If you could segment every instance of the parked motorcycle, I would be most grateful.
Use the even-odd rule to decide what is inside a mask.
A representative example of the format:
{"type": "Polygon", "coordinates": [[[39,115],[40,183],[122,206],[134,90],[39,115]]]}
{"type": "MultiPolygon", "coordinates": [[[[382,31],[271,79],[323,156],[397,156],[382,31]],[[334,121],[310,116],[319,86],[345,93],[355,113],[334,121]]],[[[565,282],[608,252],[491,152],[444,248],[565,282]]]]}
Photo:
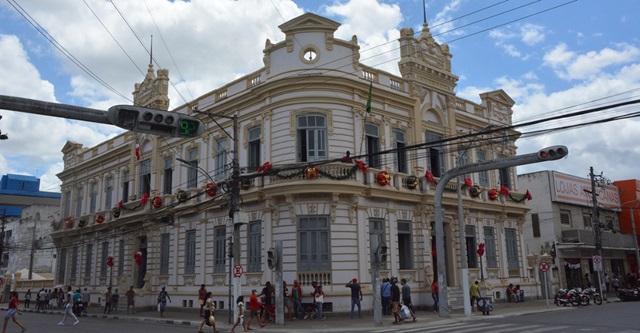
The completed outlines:
{"type": "Polygon", "coordinates": [[[554,302],[557,306],[565,306],[570,303],[573,306],[578,306],[582,304],[587,305],[589,300],[588,296],[582,294],[582,290],[579,288],[575,288],[571,289],[561,289],[557,292],[555,297],[554,302]]]}
{"type": "Polygon", "coordinates": [[[603,301],[602,297],[593,286],[584,290],[583,289],[581,296],[586,297],[586,304],[583,303],[582,305],[588,305],[592,299],[594,303],[598,305],[602,305],[603,301]]]}
{"type": "Polygon", "coordinates": [[[618,289],[618,297],[622,302],[631,301],[639,301],[640,299],[640,290],[637,288],[632,288],[630,289],[618,289]]]}

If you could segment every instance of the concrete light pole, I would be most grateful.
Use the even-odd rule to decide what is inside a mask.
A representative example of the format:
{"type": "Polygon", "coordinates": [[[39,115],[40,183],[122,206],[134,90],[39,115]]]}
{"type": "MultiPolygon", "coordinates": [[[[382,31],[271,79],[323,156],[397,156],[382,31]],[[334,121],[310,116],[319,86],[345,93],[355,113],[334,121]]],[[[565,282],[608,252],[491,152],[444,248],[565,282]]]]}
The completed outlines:
{"type": "MultiPolygon", "coordinates": [[[[460,249],[461,271],[461,278],[463,293],[463,300],[464,312],[466,317],[471,317],[470,290],[468,272],[468,262],[466,244],[466,235],[463,211],[463,206],[461,188],[462,186],[461,175],[457,175],[457,192],[458,214],[458,222],[460,249]]],[[[465,148],[460,154],[457,159],[457,165],[460,166],[462,159],[467,153],[472,144],[478,136],[488,129],[495,126],[492,124],[488,124],[474,135],[468,142],[467,146],[465,148]]]]}
{"type": "Polygon", "coordinates": [[[515,166],[542,162],[560,159],[565,157],[568,153],[567,147],[563,146],[552,146],[541,150],[536,153],[528,154],[495,160],[476,163],[463,166],[459,166],[450,170],[443,175],[437,185],[434,195],[435,225],[436,233],[437,269],[439,287],[439,302],[440,300],[439,315],[442,317],[449,317],[449,310],[447,284],[447,276],[445,258],[444,231],[442,205],[442,195],[447,184],[455,176],[464,174],[515,166]]]}

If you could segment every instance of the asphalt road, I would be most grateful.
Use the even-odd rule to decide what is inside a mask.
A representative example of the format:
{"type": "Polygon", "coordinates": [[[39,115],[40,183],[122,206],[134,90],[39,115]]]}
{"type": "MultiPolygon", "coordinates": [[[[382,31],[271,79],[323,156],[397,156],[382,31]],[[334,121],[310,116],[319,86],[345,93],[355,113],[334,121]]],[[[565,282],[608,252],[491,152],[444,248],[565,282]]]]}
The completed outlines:
{"type": "MultiPolygon", "coordinates": [[[[433,333],[521,333],[525,332],[534,333],[570,333],[574,332],[579,333],[591,332],[598,333],[640,333],[640,302],[619,303],[606,303],[601,306],[590,305],[586,307],[579,307],[566,311],[559,311],[538,313],[507,317],[493,316],[475,316],[471,319],[457,321],[445,324],[430,323],[426,320],[405,324],[366,329],[373,333],[393,333],[397,332],[412,333],[426,332],[433,333]]],[[[137,321],[87,317],[82,317],[80,322],[77,326],[73,326],[73,320],[68,319],[65,327],[57,325],[63,316],[55,314],[26,313],[18,318],[28,327],[28,332],[44,332],[48,333],[67,332],[81,332],[102,333],[127,332],[179,333],[183,332],[196,333],[198,327],[176,324],[169,324],[161,322],[137,321]]],[[[348,327],[340,329],[339,327],[328,327],[321,332],[338,332],[342,333],[355,332],[363,332],[363,328],[348,327]]],[[[252,332],[278,333],[283,332],[294,332],[290,329],[271,325],[264,329],[258,329],[252,332]]],[[[6,333],[20,332],[20,328],[10,322],[6,333]]],[[[313,332],[313,329],[298,330],[298,332],[313,332]]],[[[213,332],[210,327],[205,327],[205,332],[213,332]]],[[[220,332],[228,332],[228,325],[224,325],[225,329],[220,332]]]]}

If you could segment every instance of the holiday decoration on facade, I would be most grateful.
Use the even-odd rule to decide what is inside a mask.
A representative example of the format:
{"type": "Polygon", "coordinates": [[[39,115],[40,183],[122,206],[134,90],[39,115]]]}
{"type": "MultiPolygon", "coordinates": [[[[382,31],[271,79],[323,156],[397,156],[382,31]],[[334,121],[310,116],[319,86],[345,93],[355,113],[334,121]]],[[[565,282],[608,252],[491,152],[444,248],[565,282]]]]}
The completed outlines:
{"type": "Polygon", "coordinates": [[[112,256],[108,256],[107,261],[107,266],[112,267],[114,266],[113,258],[112,256]]]}
{"type": "Polygon", "coordinates": [[[427,170],[425,173],[425,178],[429,183],[434,184],[435,182],[435,180],[433,174],[432,175],[431,171],[427,170]]]}
{"type": "Polygon", "coordinates": [[[142,264],[143,261],[142,254],[141,252],[136,252],[134,255],[134,259],[136,264],[138,265],[142,264]]]}
{"type": "Polygon", "coordinates": [[[304,173],[308,178],[312,180],[319,174],[319,170],[318,168],[314,166],[310,166],[305,169],[304,173]]]}
{"type": "Polygon", "coordinates": [[[116,207],[115,206],[112,210],[112,215],[114,218],[118,218],[120,216],[121,212],[120,208],[116,207]]]}
{"type": "Polygon", "coordinates": [[[81,219],[80,221],[79,219],[78,226],[80,228],[81,228],[85,226],[86,226],[87,222],[87,220],[85,219],[81,219]]]}
{"type": "Polygon", "coordinates": [[[162,199],[158,196],[154,196],[151,202],[152,206],[156,209],[157,209],[161,208],[163,203],[162,199]]]}
{"type": "Polygon", "coordinates": [[[242,190],[249,190],[251,187],[251,180],[245,178],[240,180],[240,186],[242,190]]]}
{"type": "Polygon", "coordinates": [[[479,197],[479,196],[482,191],[482,190],[478,185],[474,185],[474,186],[470,188],[470,195],[475,198],[479,197]]]}
{"type": "Polygon", "coordinates": [[[183,190],[179,190],[176,195],[176,200],[177,198],[178,202],[183,203],[187,201],[189,196],[187,192],[183,190]]]}
{"type": "Polygon", "coordinates": [[[510,192],[509,197],[512,201],[519,203],[523,202],[526,200],[532,200],[532,196],[529,190],[527,189],[526,193],[519,199],[514,198],[512,194],[510,192]]]}
{"type": "Polygon", "coordinates": [[[508,187],[503,185],[501,185],[500,188],[500,193],[505,196],[509,196],[510,195],[510,191],[508,187]]]}
{"type": "Polygon", "coordinates": [[[73,228],[74,224],[74,221],[72,217],[67,217],[69,218],[65,219],[65,226],[69,229],[73,228]]]}
{"type": "Polygon", "coordinates": [[[407,178],[407,187],[410,189],[416,189],[419,183],[418,179],[417,177],[412,175],[407,178]]]}
{"type": "Polygon", "coordinates": [[[267,161],[260,167],[257,170],[258,173],[265,174],[269,172],[270,171],[272,167],[271,163],[267,161]]]}
{"type": "Polygon", "coordinates": [[[206,192],[209,197],[215,197],[217,194],[217,189],[214,183],[208,183],[206,186],[206,192]]]}
{"type": "Polygon", "coordinates": [[[389,185],[390,181],[390,176],[388,172],[386,171],[382,171],[378,173],[376,177],[376,182],[381,186],[385,186],[389,185]]]}
{"type": "Polygon", "coordinates": [[[143,193],[141,197],[141,199],[139,203],[139,207],[142,206],[144,206],[148,201],[149,195],[147,193],[143,193]]]}
{"type": "Polygon", "coordinates": [[[366,163],[362,161],[358,160],[356,160],[356,166],[364,173],[368,172],[367,171],[366,163]]]}
{"type": "Polygon", "coordinates": [[[464,178],[465,187],[466,185],[468,188],[472,188],[473,187],[472,180],[469,178],[464,178]]]}
{"type": "Polygon", "coordinates": [[[98,224],[102,224],[100,223],[104,222],[104,216],[102,215],[97,215],[95,221],[98,224]]]}
{"type": "Polygon", "coordinates": [[[499,193],[497,189],[493,188],[494,189],[489,190],[488,195],[489,195],[489,199],[493,201],[497,200],[499,193]]]}

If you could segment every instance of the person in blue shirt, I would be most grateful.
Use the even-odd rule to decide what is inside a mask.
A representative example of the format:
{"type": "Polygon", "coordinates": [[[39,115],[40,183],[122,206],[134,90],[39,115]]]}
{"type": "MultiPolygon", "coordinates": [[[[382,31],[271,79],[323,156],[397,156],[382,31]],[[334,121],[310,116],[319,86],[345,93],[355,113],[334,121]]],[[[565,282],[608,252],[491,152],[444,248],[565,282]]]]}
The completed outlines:
{"type": "Polygon", "coordinates": [[[381,286],[382,308],[383,315],[389,315],[390,313],[390,308],[391,288],[390,279],[388,278],[384,278],[382,283],[381,286]]]}

